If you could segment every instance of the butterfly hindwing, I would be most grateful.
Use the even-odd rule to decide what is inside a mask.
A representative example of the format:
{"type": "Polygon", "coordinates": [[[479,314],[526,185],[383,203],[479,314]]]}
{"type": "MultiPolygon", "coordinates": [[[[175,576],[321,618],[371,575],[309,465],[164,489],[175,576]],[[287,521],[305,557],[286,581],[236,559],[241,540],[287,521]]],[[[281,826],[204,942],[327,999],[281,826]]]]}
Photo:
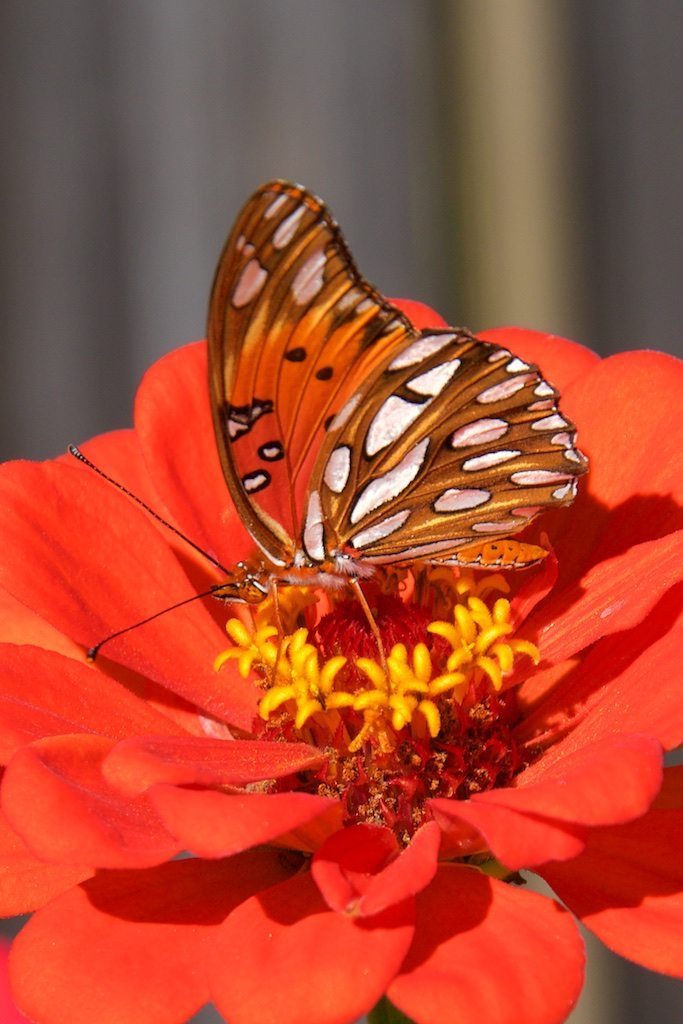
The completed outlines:
{"type": "Polygon", "coordinates": [[[574,448],[575,429],[557,409],[557,393],[534,366],[493,345],[478,340],[464,331],[426,332],[387,359],[363,385],[347,419],[330,430],[310,480],[309,516],[303,531],[303,543],[310,557],[343,550],[369,562],[397,562],[418,559],[458,562],[458,548],[469,553],[473,544],[509,536],[524,528],[537,512],[571,502],[576,492],[576,478],[586,470],[585,458],[574,448]],[[317,518],[324,525],[323,534],[309,528],[317,518]]]}
{"type": "Polygon", "coordinates": [[[233,229],[220,260],[211,298],[208,330],[211,396],[219,453],[228,485],[245,525],[261,548],[277,563],[288,564],[293,557],[302,516],[306,486],[329,421],[388,354],[405,346],[416,334],[406,318],[360,277],[338,228],[321,201],[299,186],[275,181],[260,188],[246,204],[233,229]]]}

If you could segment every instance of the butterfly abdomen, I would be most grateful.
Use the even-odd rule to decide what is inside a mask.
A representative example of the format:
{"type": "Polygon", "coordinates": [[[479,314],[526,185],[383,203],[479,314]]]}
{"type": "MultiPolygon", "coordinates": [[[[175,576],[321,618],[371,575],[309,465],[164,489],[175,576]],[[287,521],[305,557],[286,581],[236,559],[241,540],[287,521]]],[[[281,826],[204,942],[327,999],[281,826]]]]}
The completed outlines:
{"type": "Polygon", "coordinates": [[[505,538],[493,541],[472,544],[460,548],[452,560],[452,564],[475,568],[523,568],[537,564],[547,556],[548,552],[540,546],[505,538]]]}

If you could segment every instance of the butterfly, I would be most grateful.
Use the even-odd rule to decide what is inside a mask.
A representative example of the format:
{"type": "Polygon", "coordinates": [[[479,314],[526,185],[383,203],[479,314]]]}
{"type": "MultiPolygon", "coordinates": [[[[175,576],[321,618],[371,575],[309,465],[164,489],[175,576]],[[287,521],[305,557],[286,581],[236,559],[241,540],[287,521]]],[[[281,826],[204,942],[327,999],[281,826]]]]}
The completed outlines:
{"type": "Polygon", "coordinates": [[[299,185],[275,180],[259,188],[241,210],[220,258],[210,301],[208,329],[210,393],[217,446],[227,486],[244,525],[264,556],[260,562],[241,563],[215,591],[216,597],[258,604],[277,584],[290,583],[336,587],[372,576],[379,566],[423,562],[480,568],[521,568],[539,561],[546,551],[511,538],[543,510],[569,504],[577,493],[577,478],[587,470],[587,460],[575,446],[575,428],[557,409],[558,393],[535,366],[463,329],[419,330],[360,275],[339,228],[322,201],[299,185]]]}

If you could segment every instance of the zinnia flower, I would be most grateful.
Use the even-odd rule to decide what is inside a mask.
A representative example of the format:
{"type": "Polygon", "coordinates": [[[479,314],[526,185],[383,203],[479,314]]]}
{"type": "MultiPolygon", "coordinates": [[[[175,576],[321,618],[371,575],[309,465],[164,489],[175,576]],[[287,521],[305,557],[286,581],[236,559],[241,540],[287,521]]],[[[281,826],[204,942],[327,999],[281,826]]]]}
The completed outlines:
{"type": "MultiPolygon", "coordinates": [[[[255,612],[198,600],[107,642],[93,665],[83,655],[95,642],[219,582],[214,567],[126,496],[67,456],[43,464],[13,463],[0,470],[2,625],[2,910],[7,914],[36,911],[14,944],[10,970],[20,1010],[41,1024],[179,1024],[210,1000],[231,1024],[349,1024],[386,997],[417,1024],[551,1024],[565,1020],[581,989],[584,953],[573,914],[620,954],[656,971],[683,974],[681,879],[682,768],[662,769],[662,751],[681,742],[683,706],[679,683],[683,562],[681,364],[665,355],[642,351],[605,359],[563,339],[512,328],[481,334],[542,367],[578,430],[592,467],[574,506],[542,517],[552,553],[542,567],[504,576],[419,567],[368,585],[386,654],[384,663],[356,603],[295,588],[281,592],[282,642],[270,603],[255,612]],[[542,876],[567,907],[523,888],[524,868],[542,876]]],[[[224,565],[249,556],[252,546],[230,503],[212,437],[203,342],[173,352],[150,369],[138,393],[135,428],[98,437],[83,447],[86,455],[224,565]]],[[[416,303],[401,304],[417,326],[436,326],[439,318],[416,303]]]]}

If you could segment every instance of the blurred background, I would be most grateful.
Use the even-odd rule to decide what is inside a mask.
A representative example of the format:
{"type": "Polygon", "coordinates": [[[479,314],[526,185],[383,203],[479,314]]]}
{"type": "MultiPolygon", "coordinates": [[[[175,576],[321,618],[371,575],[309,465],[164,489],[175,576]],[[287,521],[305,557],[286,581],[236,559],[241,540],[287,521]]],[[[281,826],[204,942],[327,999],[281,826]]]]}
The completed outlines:
{"type": "MultiPolygon", "coordinates": [[[[342,226],[363,273],[386,294],[421,299],[453,323],[478,328],[514,323],[572,337],[605,354],[645,346],[683,355],[683,133],[681,129],[683,5],[677,0],[320,0],[5,0],[0,8],[0,114],[4,156],[0,170],[0,318],[0,445],[2,457],[46,458],[100,431],[130,424],[135,386],[146,367],[166,350],[203,335],[208,293],[218,253],[241,204],[258,184],[274,176],[300,181],[325,198],[342,226]]],[[[681,1017],[681,986],[624,963],[591,943],[588,987],[571,1024],[665,1024],[681,1017]]]]}

